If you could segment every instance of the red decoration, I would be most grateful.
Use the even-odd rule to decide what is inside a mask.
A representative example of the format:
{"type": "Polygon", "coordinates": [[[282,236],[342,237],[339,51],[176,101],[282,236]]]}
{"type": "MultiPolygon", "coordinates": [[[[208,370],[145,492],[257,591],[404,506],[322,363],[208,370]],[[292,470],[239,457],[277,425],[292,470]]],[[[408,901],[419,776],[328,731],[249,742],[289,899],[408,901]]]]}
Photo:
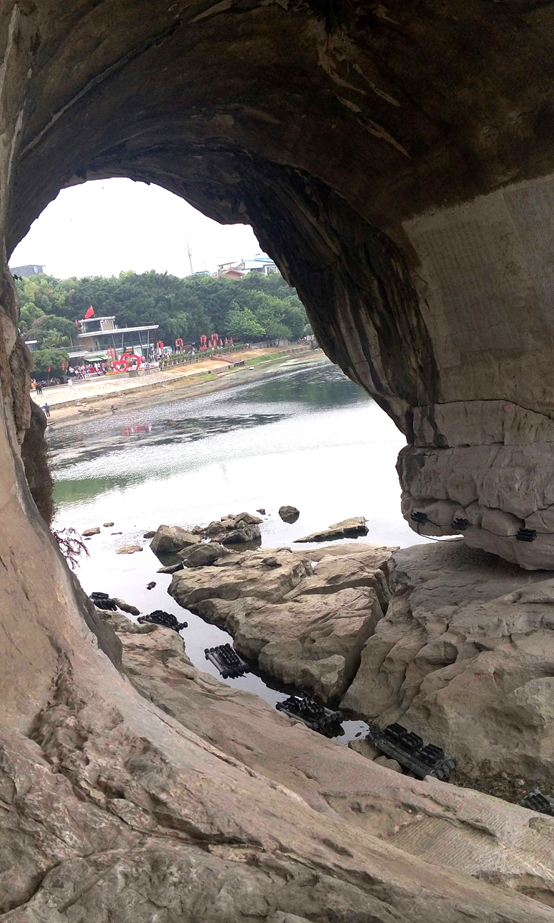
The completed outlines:
{"type": "Polygon", "coordinates": [[[115,360],[113,363],[113,367],[116,371],[121,372],[126,372],[129,366],[129,363],[126,358],[125,359],[123,355],[120,360],[115,360]]]}
{"type": "Polygon", "coordinates": [[[183,345],[184,347],[183,339],[178,337],[175,341],[176,350],[180,353],[183,351],[183,345]]]}
{"type": "Polygon", "coordinates": [[[85,314],[85,319],[88,319],[93,316],[95,312],[94,311],[92,305],[91,305],[85,314]]]}
{"type": "Polygon", "coordinates": [[[201,335],[200,338],[200,348],[199,346],[200,351],[202,351],[206,350],[207,346],[206,347],[207,337],[206,335],[201,335]]]}
{"type": "Polygon", "coordinates": [[[123,353],[119,360],[113,361],[113,368],[117,371],[123,372],[128,370],[130,363],[132,359],[136,360],[137,366],[137,370],[140,369],[142,362],[142,357],[134,354],[123,353]]]}

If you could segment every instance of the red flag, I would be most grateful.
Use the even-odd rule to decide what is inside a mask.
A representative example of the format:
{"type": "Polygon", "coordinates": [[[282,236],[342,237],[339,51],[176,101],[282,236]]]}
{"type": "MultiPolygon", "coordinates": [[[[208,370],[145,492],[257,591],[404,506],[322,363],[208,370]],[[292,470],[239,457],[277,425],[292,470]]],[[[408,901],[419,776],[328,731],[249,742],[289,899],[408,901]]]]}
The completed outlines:
{"type": "Polygon", "coordinates": [[[78,326],[79,328],[79,321],[77,320],[75,322],[77,327],[78,326]]]}
{"type": "Polygon", "coordinates": [[[92,305],[91,305],[85,314],[85,319],[87,319],[93,316],[94,315],[94,311],[92,305]]]}

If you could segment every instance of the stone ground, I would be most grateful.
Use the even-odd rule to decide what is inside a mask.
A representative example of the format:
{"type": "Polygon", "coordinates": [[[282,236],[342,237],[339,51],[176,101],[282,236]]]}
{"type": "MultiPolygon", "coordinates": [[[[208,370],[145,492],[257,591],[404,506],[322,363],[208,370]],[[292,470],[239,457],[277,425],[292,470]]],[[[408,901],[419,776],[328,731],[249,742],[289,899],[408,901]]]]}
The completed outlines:
{"type": "Polygon", "coordinates": [[[168,591],[180,604],[232,633],[237,651],[256,662],[262,673],[297,689],[308,691],[334,707],[339,703],[348,716],[375,721],[382,727],[397,721],[460,760],[454,780],[515,802],[539,786],[546,794],[554,792],[554,578],[546,572],[529,573],[482,551],[471,550],[458,540],[397,550],[346,541],[314,550],[268,549],[232,553],[207,566],[177,570],[168,591]]]}
{"type": "Polygon", "coordinates": [[[176,632],[153,625],[136,625],[118,613],[104,612],[100,616],[116,630],[123,645],[123,665],[139,692],[202,738],[259,774],[292,791],[330,821],[339,817],[354,828],[429,861],[451,869],[464,870],[477,878],[521,890],[554,907],[554,870],[550,838],[554,838],[554,819],[541,817],[477,792],[467,791],[430,779],[422,782],[397,774],[280,714],[256,696],[234,688],[195,668],[187,657],[183,641],[176,632]],[[522,875],[521,850],[526,849],[525,871],[522,875]]]}

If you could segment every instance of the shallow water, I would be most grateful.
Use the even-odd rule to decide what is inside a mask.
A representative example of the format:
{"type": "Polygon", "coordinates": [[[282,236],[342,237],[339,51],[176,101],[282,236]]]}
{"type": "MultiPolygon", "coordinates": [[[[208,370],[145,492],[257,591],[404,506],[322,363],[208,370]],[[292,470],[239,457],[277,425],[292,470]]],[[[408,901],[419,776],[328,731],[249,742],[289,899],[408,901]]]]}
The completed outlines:
{"type": "MultiPolygon", "coordinates": [[[[267,510],[261,527],[263,547],[290,545],[293,540],[349,516],[366,515],[370,531],[365,541],[404,546],[423,541],[406,524],[400,514],[400,490],[395,469],[396,455],[406,442],[389,418],[359,387],[348,380],[338,368],[326,362],[282,369],[257,382],[206,395],[163,404],[59,429],[51,426],[48,433],[55,482],[56,528],[73,527],[79,531],[111,521],[116,524],[86,542],[91,556],[81,562],[77,573],[87,593],[98,590],[122,597],[145,613],[160,608],[188,621],[189,627],[183,631],[188,655],[199,668],[218,676],[217,670],[205,659],[204,648],[232,640],[226,633],[184,610],[166,593],[171,577],[155,573],[160,565],[142,534],[164,523],[189,527],[243,511],[267,510]],[[276,511],[285,503],[300,508],[300,518],[292,526],[282,522],[276,511]],[[115,555],[118,546],[137,543],[144,551],[130,555],[115,555]],[[145,586],[154,579],[157,586],[149,592],[145,586]]],[[[253,673],[227,683],[259,694],[273,706],[288,693],[272,688],[253,673]]],[[[344,742],[360,731],[359,722],[347,722],[344,742]]]]}

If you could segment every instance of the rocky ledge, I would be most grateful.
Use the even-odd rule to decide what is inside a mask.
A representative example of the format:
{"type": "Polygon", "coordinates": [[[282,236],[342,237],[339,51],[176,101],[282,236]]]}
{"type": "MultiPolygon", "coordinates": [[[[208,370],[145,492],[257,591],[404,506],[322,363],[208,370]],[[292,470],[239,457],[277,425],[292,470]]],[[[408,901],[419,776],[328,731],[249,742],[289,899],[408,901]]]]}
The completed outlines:
{"type": "Polygon", "coordinates": [[[389,562],[394,549],[355,543],[349,543],[306,552],[291,551],[287,548],[237,553],[218,558],[211,566],[179,570],[173,576],[169,592],[181,605],[232,633],[237,650],[246,657],[257,660],[262,671],[278,680],[313,692],[326,702],[335,701],[346,691],[359,666],[362,649],[386,610],[391,593],[389,582],[389,562]]]}
{"type": "MultiPolygon", "coordinates": [[[[182,640],[174,631],[152,625],[138,626],[117,613],[103,612],[98,614],[116,630],[123,647],[123,669],[142,695],[232,763],[246,768],[254,783],[261,778],[296,801],[297,820],[307,812],[329,824],[329,839],[337,821],[350,831],[349,853],[358,848],[358,836],[368,835],[392,850],[387,861],[398,862],[399,848],[419,861],[419,903],[429,886],[430,870],[442,872],[447,880],[457,871],[472,876],[476,890],[493,884],[492,899],[483,891],[472,900],[467,890],[459,907],[449,906],[443,897],[431,913],[432,919],[455,921],[475,916],[482,920],[546,920],[551,901],[554,887],[554,867],[551,844],[554,833],[554,820],[473,791],[464,790],[429,778],[423,783],[391,771],[283,716],[254,694],[234,689],[191,665],[182,640]],[[518,906],[517,891],[535,899],[518,906]],[[474,899],[483,901],[477,912],[471,907],[474,899]],[[489,917],[488,900],[499,914],[489,917]],[[507,905],[507,888],[511,890],[513,904],[507,905]]],[[[322,851],[317,872],[308,889],[309,898],[301,895],[295,878],[291,876],[284,891],[290,895],[290,914],[262,916],[275,923],[332,919],[327,913],[331,904],[334,919],[387,921],[429,918],[402,907],[399,913],[392,904],[385,910],[373,905],[369,894],[357,906],[353,876],[348,887],[336,880],[341,874],[322,851]]],[[[272,904],[270,883],[260,874],[266,860],[259,845],[255,863],[247,850],[235,873],[258,870],[259,892],[272,904]]],[[[209,874],[203,878],[204,901],[213,902],[221,881],[209,874]]],[[[224,920],[241,919],[236,897],[228,894],[224,920]]],[[[235,858],[236,847],[207,845],[208,854],[235,858]]],[[[167,793],[163,808],[166,829],[178,803],[167,793]]],[[[264,815],[259,816],[259,840],[266,838],[264,815]]],[[[274,858],[275,872],[284,873],[283,858],[274,858]]],[[[125,803],[120,797],[112,796],[121,816],[125,803]]],[[[140,812],[141,826],[147,826],[147,811],[140,812]]],[[[299,846],[289,843],[288,851],[297,851],[299,846]]],[[[155,818],[149,821],[155,836],[155,818]]],[[[122,773],[118,785],[126,784],[122,773]]]]}
{"type": "Polygon", "coordinates": [[[417,546],[394,553],[396,590],[385,615],[364,647],[360,667],[341,704],[344,709],[376,719],[381,726],[399,720],[410,730],[427,729],[437,742],[460,758],[459,779],[518,801],[524,791],[537,785],[551,792],[554,785],[554,630],[554,578],[543,572],[527,573],[489,554],[469,549],[458,540],[430,546],[417,546]]]}
{"type": "Polygon", "coordinates": [[[554,789],[554,738],[551,731],[554,713],[554,576],[543,573],[523,573],[519,568],[456,540],[399,550],[351,542],[302,552],[282,549],[235,553],[216,559],[213,565],[175,572],[168,592],[183,606],[232,633],[238,653],[256,661],[263,674],[314,694],[327,703],[337,704],[349,716],[373,720],[382,727],[397,721],[459,758],[458,782],[516,801],[537,786],[550,794],[554,789]]]}

